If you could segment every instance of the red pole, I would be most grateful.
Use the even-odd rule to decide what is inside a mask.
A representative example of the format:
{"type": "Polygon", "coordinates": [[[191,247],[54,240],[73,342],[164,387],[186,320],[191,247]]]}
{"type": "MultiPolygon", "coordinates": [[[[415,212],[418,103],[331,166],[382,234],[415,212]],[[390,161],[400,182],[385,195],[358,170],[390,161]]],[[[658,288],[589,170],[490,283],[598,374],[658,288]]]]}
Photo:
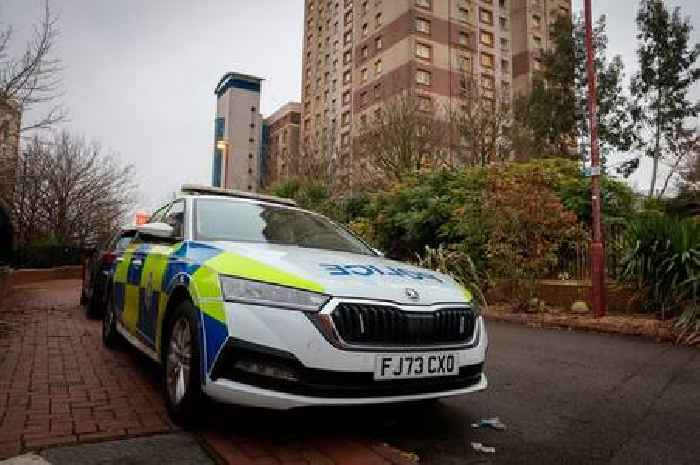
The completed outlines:
{"type": "Polygon", "coordinates": [[[606,280],[604,244],[601,223],[601,204],[600,181],[601,171],[599,153],[597,119],[597,104],[596,75],[594,65],[591,0],[585,0],[584,4],[585,12],[585,41],[587,52],[588,107],[589,113],[591,163],[592,230],[591,257],[592,303],[595,316],[600,318],[606,314],[606,280]]]}

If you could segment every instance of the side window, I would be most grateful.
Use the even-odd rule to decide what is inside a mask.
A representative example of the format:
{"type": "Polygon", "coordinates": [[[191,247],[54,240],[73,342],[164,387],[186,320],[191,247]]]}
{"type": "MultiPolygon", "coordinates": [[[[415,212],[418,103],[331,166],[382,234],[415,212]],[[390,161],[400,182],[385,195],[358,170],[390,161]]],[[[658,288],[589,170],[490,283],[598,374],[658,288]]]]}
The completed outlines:
{"type": "Polygon", "coordinates": [[[182,238],[184,235],[185,202],[183,200],[179,200],[172,204],[171,208],[168,211],[164,221],[166,223],[173,227],[175,232],[175,237],[182,238]]]}
{"type": "Polygon", "coordinates": [[[120,234],[117,234],[113,236],[103,245],[104,250],[109,251],[114,250],[115,247],[118,239],[120,236],[120,234]]]}
{"type": "Polygon", "coordinates": [[[124,251],[128,246],[134,238],[134,233],[130,231],[120,234],[113,249],[115,252],[120,253],[124,251]]]}

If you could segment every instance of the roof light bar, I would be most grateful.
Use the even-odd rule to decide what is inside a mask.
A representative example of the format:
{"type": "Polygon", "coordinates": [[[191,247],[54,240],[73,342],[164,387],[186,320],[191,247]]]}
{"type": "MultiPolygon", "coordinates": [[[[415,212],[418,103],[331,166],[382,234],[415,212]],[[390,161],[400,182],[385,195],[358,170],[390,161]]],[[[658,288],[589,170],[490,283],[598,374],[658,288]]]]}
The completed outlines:
{"type": "Polygon", "coordinates": [[[231,189],[227,189],[218,187],[206,186],[200,185],[186,184],[181,187],[182,194],[184,194],[216,195],[265,201],[266,202],[292,206],[297,206],[297,204],[294,200],[268,195],[248,192],[231,189]]]}

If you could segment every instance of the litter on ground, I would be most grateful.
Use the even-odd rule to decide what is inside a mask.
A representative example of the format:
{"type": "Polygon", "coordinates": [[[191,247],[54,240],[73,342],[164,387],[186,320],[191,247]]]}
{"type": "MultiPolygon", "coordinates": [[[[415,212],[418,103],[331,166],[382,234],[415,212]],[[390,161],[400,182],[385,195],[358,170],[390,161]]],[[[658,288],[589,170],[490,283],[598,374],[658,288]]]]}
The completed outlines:
{"type": "Polygon", "coordinates": [[[496,451],[495,447],[489,446],[485,446],[481,443],[475,442],[471,442],[471,446],[473,450],[478,451],[476,452],[490,453],[492,454],[496,452],[496,451]]]}
{"type": "Polygon", "coordinates": [[[476,423],[472,423],[471,426],[473,428],[478,428],[487,427],[498,430],[505,430],[506,426],[500,419],[496,417],[496,418],[483,419],[476,423]]]}

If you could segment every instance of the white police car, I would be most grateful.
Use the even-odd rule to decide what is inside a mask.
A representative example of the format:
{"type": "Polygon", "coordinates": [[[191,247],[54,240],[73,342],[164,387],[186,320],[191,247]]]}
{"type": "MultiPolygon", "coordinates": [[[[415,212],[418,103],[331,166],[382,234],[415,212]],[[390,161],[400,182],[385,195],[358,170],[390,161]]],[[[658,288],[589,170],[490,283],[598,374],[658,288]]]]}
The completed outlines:
{"type": "Polygon", "coordinates": [[[170,413],[176,420],[186,422],[196,411],[196,406],[204,395],[225,402],[278,409],[306,406],[367,404],[438,398],[486,389],[487,382],[482,370],[488,342],[484,322],[469,294],[448,276],[384,258],[361,240],[324,217],[298,208],[289,200],[213,188],[183,186],[183,196],[157,211],[148,224],[142,225],[116,267],[104,319],[103,340],[109,347],[121,336],[164,366],[165,396],[170,413]]]}

